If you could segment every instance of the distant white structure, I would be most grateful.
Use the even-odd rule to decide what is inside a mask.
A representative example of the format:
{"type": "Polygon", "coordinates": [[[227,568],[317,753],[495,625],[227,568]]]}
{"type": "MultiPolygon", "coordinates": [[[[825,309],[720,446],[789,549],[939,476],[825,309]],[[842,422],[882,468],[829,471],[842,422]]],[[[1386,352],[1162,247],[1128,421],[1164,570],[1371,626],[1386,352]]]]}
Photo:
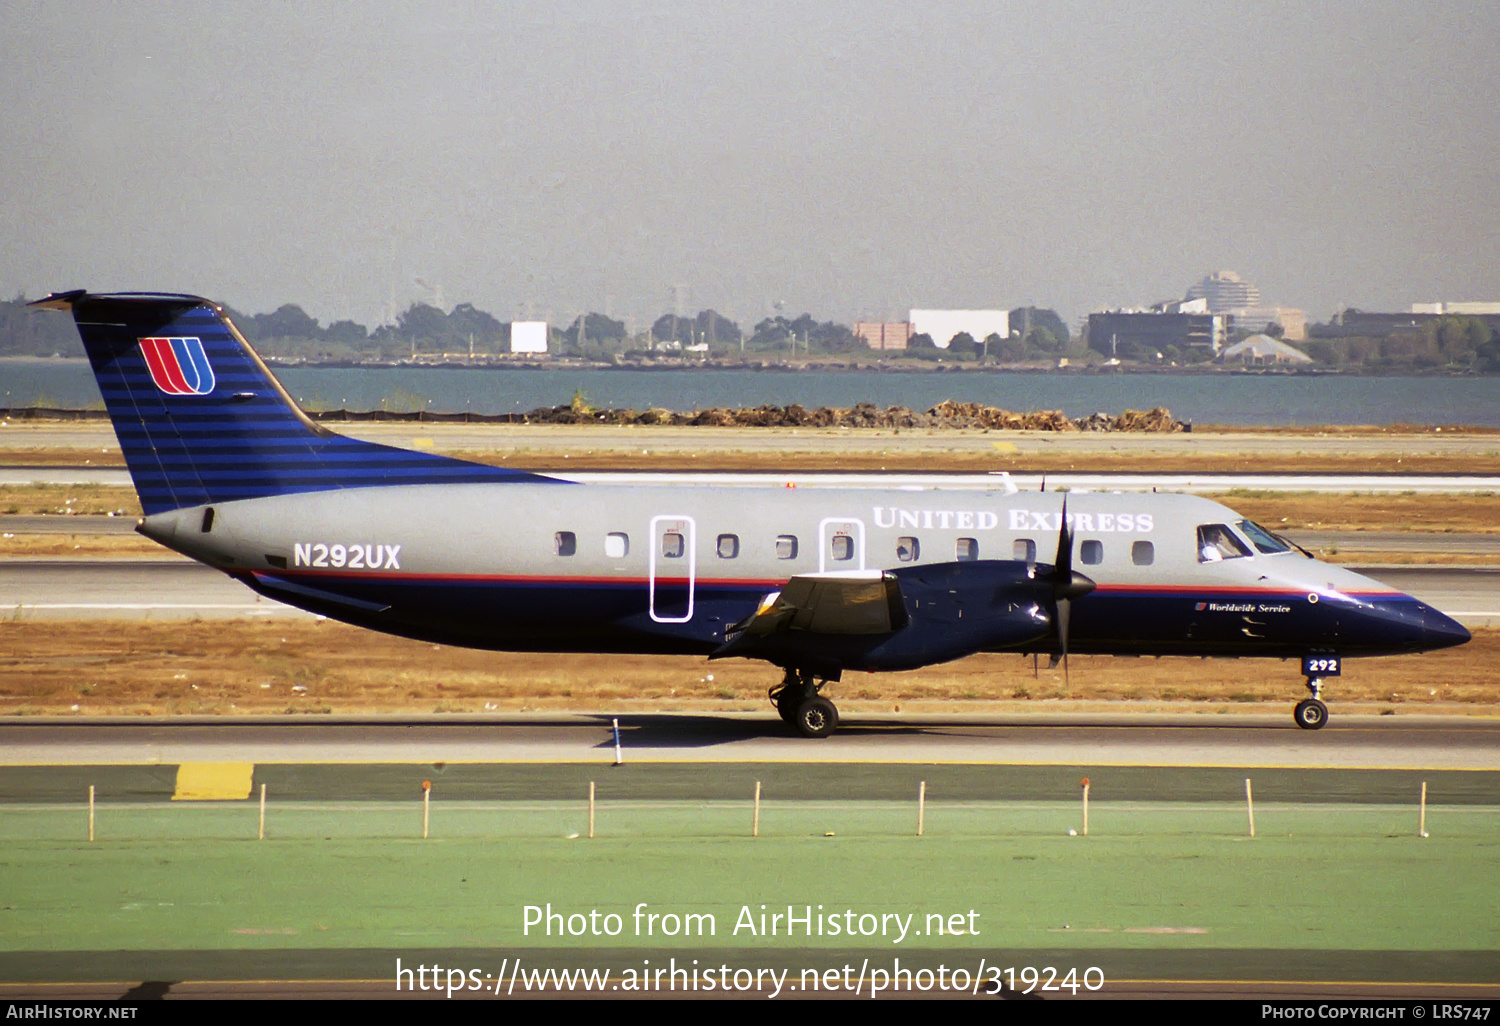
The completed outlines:
{"type": "Polygon", "coordinates": [[[1252,365],[1292,364],[1296,365],[1313,363],[1312,359],[1296,348],[1264,334],[1257,334],[1225,349],[1219,357],[1224,362],[1239,362],[1252,365]]]}
{"type": "Polygon", "coordinates": [[[1009,310],[925,310],[911,309],[909,317],[912,335],[924,334],[930,337],[937,348],[946,349],[956,335],[966,332],[977,342],[981,342],[992,333],[1005,340],[1009,334],[1009,310]]]}
{"type": "Polygon", "coordinates": [[[546,321],[513,321],[510,332],[512,353],[546,353],[548,349],[548,325],[546,321]]]}
{"type": "Polygon", "coordinates": [[[1170,314],[1206,314],[1211,312],[1206,298],[1200,297],[1195,299],[1186,299],[1178,301],[1170,301],[1158,304],[1151,308],[1151,312],[1170,314]]]}
{"type": "Polygon", "coordinates": [[[1225,313],[1236,308],[1253,308],[1262,306],[1258,287],[1243,280],[1236,272],[1225,270],[1207,276],[1187,289],[1185,298],[1189,300],[1202,298],[1207,300],[1208,313],[1225,313]]]}

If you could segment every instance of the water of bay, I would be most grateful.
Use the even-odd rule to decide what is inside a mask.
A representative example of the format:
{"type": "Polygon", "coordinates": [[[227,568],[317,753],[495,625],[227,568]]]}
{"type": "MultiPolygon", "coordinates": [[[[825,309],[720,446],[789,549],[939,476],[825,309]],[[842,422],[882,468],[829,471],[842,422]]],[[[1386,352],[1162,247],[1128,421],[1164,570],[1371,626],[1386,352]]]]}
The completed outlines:
{"type": "MultiPolygon", "coordinates": [[[[309,409],[508,413],[566,404],[579,393],[594,407],[688,411],[712,407],[754,407],[762,404],[847,407],[862,402],[924,410],[946,399],[981,403],[1017,411],[1059,409],[1073,417],[1165,406],[1176,416],[1200,424],[1293,426],[1327,424],[1464,424],[1500,427],[1500,377],[1367,377],[1332,375],[929,372],[925,373],[794,371],[654,370],[527,370],[396,367],[318,368],[299,367],[276,371],[290,393],[309,409]]],[[[101,399],[85,361],[0,359],[0,407],[54,406],[70,408],[99,407],[101,399]]]]}

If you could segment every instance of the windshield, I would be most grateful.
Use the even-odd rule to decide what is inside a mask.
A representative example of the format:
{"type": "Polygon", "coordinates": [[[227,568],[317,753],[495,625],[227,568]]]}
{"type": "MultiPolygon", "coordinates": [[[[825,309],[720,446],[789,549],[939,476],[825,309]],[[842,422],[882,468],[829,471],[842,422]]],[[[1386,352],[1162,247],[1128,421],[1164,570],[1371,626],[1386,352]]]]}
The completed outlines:
{"type": "Polygon", "coordinates": [[[1219,560],[1251,556],[1250,551],[1229,529],[1226,525],[1219,524],[1201,525],[1197,528],[1197,541],[1200,562],[1215,562],[1219,560]]]}
{"type": "Polygon", "coordinates": [[[1290,551],[1290,545],[1266,529],[1248,520],[1242,520],[1235,525],[1252,543],[1260,553],[1277,553],[1290,551]]]}

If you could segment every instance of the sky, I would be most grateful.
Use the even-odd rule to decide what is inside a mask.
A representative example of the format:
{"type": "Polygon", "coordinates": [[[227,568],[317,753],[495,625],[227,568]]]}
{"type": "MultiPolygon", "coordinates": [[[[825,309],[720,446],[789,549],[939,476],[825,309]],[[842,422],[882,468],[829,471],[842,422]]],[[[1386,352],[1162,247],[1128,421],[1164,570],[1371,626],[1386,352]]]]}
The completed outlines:
{"type": "Polygon", "coordinates": [[[0,293],[36,296],[58,289],[186,291],[253,313],[295,302],[324,322],[348,317],[373,326],[414,301],[470,302],[503,318],[538,316],[562,323],[591,308],[643,327],[665,310],[714,308],[747,326],[779,309],[827,320],[903,318],[909,308],[1053,307],[1072,323],[1094,310],[1174,299],[1207,273],[1231,268],[1259,287],[1265,304],[1303,307],[1317,321],[1346,306],[1393,311],[1417,302],[1500,299],[1500,4],[1485,2],[1242,0],[904,2],[559,0],[468,3],[7,0],[0,8],[0,293]]]}

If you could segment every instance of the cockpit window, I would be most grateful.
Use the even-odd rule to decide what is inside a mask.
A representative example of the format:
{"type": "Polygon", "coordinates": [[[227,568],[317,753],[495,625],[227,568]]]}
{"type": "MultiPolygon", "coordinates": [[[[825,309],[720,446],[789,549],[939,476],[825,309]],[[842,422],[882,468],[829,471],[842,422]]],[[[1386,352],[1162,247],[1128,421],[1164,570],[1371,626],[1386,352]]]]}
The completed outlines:
{"type": "Polygon", "coordinates": [[[1235,525],[1252,543],[1257,550],[1262,553],[1277,553],[1290,551],[1290,545],[1283,540],[1266,529],[1248,520],[1242,520],[1235,525]]]}
{"type": "Polygon", "coordinates": [[[1226,559],[1251,556],[1250,550],[1229,529],[1226,525],[1219,524],[1199,525],[1197,531],[1198,554],[1200,562],[1214,562],[1226,559]]]}

